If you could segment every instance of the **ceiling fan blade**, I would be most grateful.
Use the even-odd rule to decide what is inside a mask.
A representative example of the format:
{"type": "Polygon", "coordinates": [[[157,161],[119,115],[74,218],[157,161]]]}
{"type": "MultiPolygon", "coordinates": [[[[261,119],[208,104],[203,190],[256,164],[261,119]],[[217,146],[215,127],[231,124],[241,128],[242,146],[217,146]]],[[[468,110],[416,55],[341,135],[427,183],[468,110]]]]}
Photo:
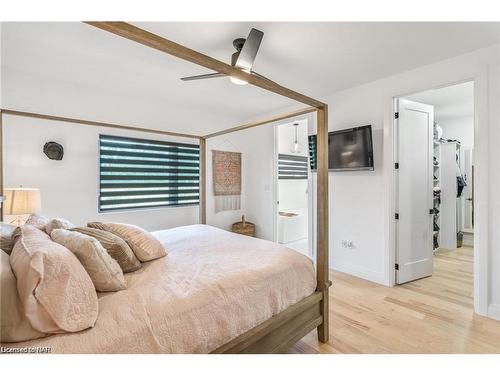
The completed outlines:
{"type": "Polygon", "coordinates": [[[253,65],[258,51],[262,40],[264,35],[262,31],[252,28],[240,52],[237,60],[235,66],[246,71],[250,71],[253,65]]]}
{"type": "Polygon", "coordinates": [[[181,78],[182,81],[188,81],[204,79],[212,78],[225,77],[226,75],[222,73],[208,73],[210,74],[205,74],[193,76],[190,76],[181,78]]]}

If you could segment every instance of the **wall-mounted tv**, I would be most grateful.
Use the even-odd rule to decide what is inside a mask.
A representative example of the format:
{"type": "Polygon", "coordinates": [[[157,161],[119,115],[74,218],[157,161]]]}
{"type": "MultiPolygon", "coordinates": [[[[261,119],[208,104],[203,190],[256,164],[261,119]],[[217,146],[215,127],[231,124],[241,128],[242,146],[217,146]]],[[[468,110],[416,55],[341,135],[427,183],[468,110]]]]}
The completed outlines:
{"type": "MultiPolygon", "coordinates": [[[[357,127],[330,132],[328,136],[329,166],[329,171],[346,171],[369,170],[374,170],[373,153],[372,132],[371,125],[357,127]]],[[[310,166],[313,171],[317,170],[316,149],[316,135],[309,135],[309,144],[310,166]]]]}

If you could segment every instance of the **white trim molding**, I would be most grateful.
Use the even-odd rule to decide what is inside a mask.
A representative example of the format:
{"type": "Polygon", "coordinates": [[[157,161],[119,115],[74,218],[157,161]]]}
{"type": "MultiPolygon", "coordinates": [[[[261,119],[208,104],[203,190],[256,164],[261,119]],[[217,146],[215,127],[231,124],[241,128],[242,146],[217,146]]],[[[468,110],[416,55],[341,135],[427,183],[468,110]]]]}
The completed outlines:
{"type": "Polygon", "coordinates": [[[348,274],[376,283],[387,286],[385,283],[385,281],[383,273],[377,273],[370,269],[356,265],[344,262],[334,261],[336,262],[330,262],[330,268],[336,271],[348,274]]]}
{"type": "MultiPolygon", "coordinates": [[[[417,90],[412,90],[405,93],[402,89],[400,93],[387,97],[387,104],[386,121],[390,147],[386,147],[385,151],[391,167],[397,161],[396,136],[396,128],[393,114],[395,110],[394,104],[396,98],[406,96],[412,93],[444,87],[468,81],[474,81],[474,105],[475,109],[474,124],[475,168],[475,194],[474,198],[475,212],[474,257],[474,312],[480,315],[488,316],[488,276],[488,241],[489,219],[488,200],[489,178],[488,174],[489,162],[489,129],[488,96],[488,68],[484,67],[478,70],[467,72],[462,72],[454,77],[450,77],[431,82],[417,90]]],[[[386,168],[387,208],[385,217],[389,224],[386,230],[386,242],[390,249],[386,265],[386,274],[389,278],[385,284],[391,286],[395,285],[395,273],[393,269],[396,251],[395,234],[395,222],[393,218],[395,210],[395,174],[393,168],[386,168]]]]}
{"type": "Polygon", "coordinates": [[[487,316],[492,319],[499,320],[500,322],[500,304],[490,304],[488,308],[488,311],[487,316]]]}

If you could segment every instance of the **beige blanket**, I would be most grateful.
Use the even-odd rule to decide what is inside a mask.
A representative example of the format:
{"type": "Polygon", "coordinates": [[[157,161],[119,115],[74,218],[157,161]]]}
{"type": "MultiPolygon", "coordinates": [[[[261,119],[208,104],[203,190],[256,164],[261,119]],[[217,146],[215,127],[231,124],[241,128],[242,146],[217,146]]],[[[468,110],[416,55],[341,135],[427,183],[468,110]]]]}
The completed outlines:
{"type": "Polygon", "coordinates": [[[53,353],[208,353],[254,327],[314,292],[316,284],[313,265],[310,259],[294,251],[271,242],[235,234],[204,225],[191,225],[153,233],[168,250],[168,256],[145,264],[140,270],[126,275],[127,290],[99,294],[99,314],[95,327],[78,333],[53,335],[45,338],[7,346],[50,346],[53,353]]]}

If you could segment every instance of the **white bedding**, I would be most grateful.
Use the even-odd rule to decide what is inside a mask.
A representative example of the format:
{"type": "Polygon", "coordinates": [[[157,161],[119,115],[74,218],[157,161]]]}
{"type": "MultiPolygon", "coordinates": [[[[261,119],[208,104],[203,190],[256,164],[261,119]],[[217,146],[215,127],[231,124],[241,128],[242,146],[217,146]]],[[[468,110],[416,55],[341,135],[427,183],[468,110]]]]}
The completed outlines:
{"type": "Polygon", "coordinates": [[[316,285],[314,269],[310,259],[294,251],[277,244],[232,233],[205,225],[191,225],[153,233],[167,249],[168,256],[143,264],[142,269],[126,275],[127,289],[118,292],[99,294],[99,315],[95,327],[78,333],[53,335],[45,338],[16,344],[1,344],[5,346],[50,346],[53,353],[208,353],[261,323],[314,292],[316,285]]]}

